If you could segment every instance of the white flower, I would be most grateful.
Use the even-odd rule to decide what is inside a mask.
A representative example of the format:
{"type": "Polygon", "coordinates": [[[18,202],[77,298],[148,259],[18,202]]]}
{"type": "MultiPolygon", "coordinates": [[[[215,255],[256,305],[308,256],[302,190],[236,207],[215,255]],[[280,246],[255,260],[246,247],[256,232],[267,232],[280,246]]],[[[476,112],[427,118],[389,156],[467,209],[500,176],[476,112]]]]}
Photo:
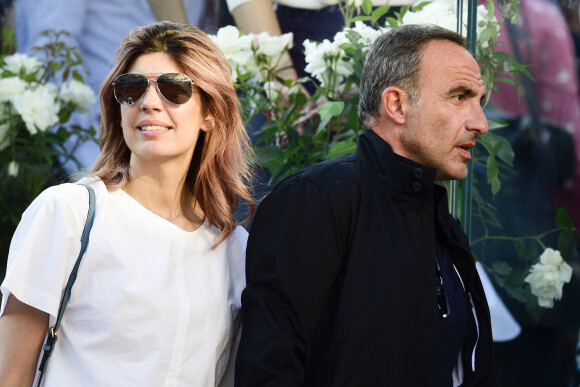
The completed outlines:
{"type": "Polygon", "coordinates": [[[289,49],[293,47],[293,33],[286,33],[282,35],[278,36],[270,36],[267,32],[263,32],[257,35],[258,41],[257,39],[258,46],[257,51],[259,54],[263,54],[270,57],[274,60],[278,58],[283,54],[289,49]]]}
{"type": "Polygon", "coordinates": [[[268,99],[271,101],[275,101],[278,97],[277,85],[275,81],[268,81],[264,83],[264,90],[268,99]]]}
{"type": "Polygon", "coordinates": [[[305,52],[305,60],[306,64],[305,71],[309,73],[314,77],[318,79],[322,86],[329,86],[335,78],[335,85],[342,83],[346,77],[350,76],[354,72],[352,62],[345,57],[340,45],[350,42],[345,32],[342,31],[336,34],[332,42],[326,39],[319,43],[314,42],[307,40],[304,42],[305,52]]]}
{"type": "Polygon", "coordinates": [[[304,51],[304,55],[307,56],[313,54],[317,49],[318,44],[316,41],[308,40],[308,39],[303,42],[304,51]]]}
{"type": "Polygon", "coordinates": [[[92,105],[96,102],[96,98],[95,94],[91,88],[85,84],[74,79],[71,80],[62,84],[60,91],[60,98],[65,102],[69,102],[75,106],[77,110],[83,113],[90,114],[91,110],[90,109],[92,105]]]}
{"type": "Polygon", "coordinates": [[[38,80],[42,74],[43,62],[36,58],[28,56],[24,54],[18,53],[8,56],[4,58],[5,66],[4,64],[4,69],[18,75],[22,72],[26,74],[35,74],[38,80]]]}
{"type": "MultiPolygon", "coordinates": [[[[498,23],[495,15],[491,14],[488,10],[484,5],[479,5],[477,8],[477,25],[476,32],[478,37],[478,41],[482,48],[485,49],[492,43],[496,36],[490,36],[486,41],[482,37],[482,32],[488,25],[493,24],[497,26],[498,23]]],[[[493,28],[497,31],[497,27],[493,28]]]]}
{"type": "Polygon", "coordinates": [[[332,42],[333,52],[333,54],[337,55],[341,55],[343,54],[343,50],[341,49],[341,45],[346,43],[350,43],[347,32],[345,31],[340,31],[335,34],[335,35],[332,42]]]}
{"type": "Polygon", "coordinates": [[[9,176],[17,177],[19,169],[19,166],[17,162],[13,160],[8,164],[7,171],[9,176]]]}
{"type": "Polygon", "coordinates": [[[246,68],[250,71],[257,72],[256,76],[259,81],[265,81],[268,77],[268,70],[279,69],[280,65],[284,65],[289,59],[288,51],[293,45],[293,33],[287,33],[280,36],[270,36],[267,32],[263,32],[257,35],[253,34],[249,34],[252,40],[254,53],[246,64],[246,68]]]}
{"type": "Polygon", "coordinates": [[[389,29],[387,28],[381,28],[377,29],[367,25],[361,21],[356,21],[354,27],[347,30],[355,33],[359,36],[358,43],[363,46],[363,51],[368,51],[376,39],[383,34],[389,29]]]}
{"type": "Polygon", "coordinates": [[[242,74],[246,72],[245,66],[248,61],[253,55],[252,48],[252,38],[247,35],[241,35],[239,30],[234,26],[226,26],[219,29],[216,35],[210,35],[210,37],[216,44],[233,67],[232,76],[235,82],[238,68],[242,74]]]}
{"type": "Polygon", "coordinates": [[[57,89],[53,83],[48,83],[43,85],[39,85],[36,89],[27,90],[21,95],[14,98],[14,106],[16,110],[21,116],[29,132],[34,135],[39,130],[44,131],[58,122],[58,113],[60,109],[60,104],[56,101],[57,89]]]}
{"type": "Polygon", "coordinates": [[[9,101],[13,101],[14,98],[23,94],[28,87],[28,83],[20,78],[16,77],[9,77],[7,78],[0,78],[0,102],[9,101]]]}
{"type": "Polygon", "coordinates": [[[357,8],[360,8],[362,6],[363,2],[363,0],[347,0],[347,5],[349,6],[353,6],[357,8]]]}
{"type": "MultiPolygon", "coordinates": [[[[401,20],[402,24],[433,24],[453,31],[457,31],[456,0],[437,0],[428,4],[416,12],[412,11],[406,13],[401,20]]],[[[490,22],[497,23],[495,16],[488,14],[487,8],[483,5],[477,6],[477,24],[476,33],[478,38],[490,22]]],[[[463,27],[461,31],[464,37],[467,33],[467,27],[468,7],[463,8],[462,22],[463,27]]],[[[483,48],[487,47],[489,43],[488,41],[479,41],[483,48]]]]}
{"type": "Polygon", "coordinates": [[[304,41],[305,53],[305,63],[306,61],[305,71],[317,78],[320,82],[324,84],[323,74],[327,72],[328,67],[327,58],[334,55],[333,52],[333,47],[331,43],[328,39],[325,39],[319,43],[308,40],[304,41]]]}
{"type": "Polygon", "coordinates": [[[405,14],[402,19],[402,24],[433,24],[456,32],[457,19],[455,13],[455,1],[443,0],[438,0],[428,4],[416,12],[412,11],[405,14]]]}
{"type": "Polygon", "coordinates": [[[538,302],[540,306],[547,308],[553,307],[554,303],[554,299],[559,300],[562,296],[562,290],[564,283],[570,282],[572,274],[572,268],[563,260],[559,251],[547,248],[540,257],[540,262],[534,265],[530,269],[530,274],[525,278],[525,282],[530,283],[532,294],[538,297],[538,302]]]}

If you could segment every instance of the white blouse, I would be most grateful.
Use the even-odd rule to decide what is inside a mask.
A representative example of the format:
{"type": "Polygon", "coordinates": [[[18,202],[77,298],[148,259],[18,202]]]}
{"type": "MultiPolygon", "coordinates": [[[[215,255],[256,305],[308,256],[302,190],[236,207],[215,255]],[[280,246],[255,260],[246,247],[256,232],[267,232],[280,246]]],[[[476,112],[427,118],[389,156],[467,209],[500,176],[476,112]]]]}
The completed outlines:
{"type": "MultiPolygon", "coordinates": [[[[212,246],[219,236],[219,231],[206,222],[194,232],[187,232],[148,210],[121,189],[109,192],[101,180],[82,179],[84,183],[90,182],[96,193],[96,214],[87,250],[81,264],[58,334],[58,339],[45,376],[45,386],[212,386],[220,384],[229,363],[240,321],[241,293],[245,285],[244,267],[247,232],[240,226],[213,251],[212,246]]],[[[21,301],[49,314],[51,326],[55,320],[62,292],[80,249],[80,239],[88,208],[88,193],[85,187],[73,184],[64,184],[46,189],[26,210],[11,243],[6,277],[0,288],[3,294],[0,317],[4,310],[8,295],[13,294],[21,301]]]]}

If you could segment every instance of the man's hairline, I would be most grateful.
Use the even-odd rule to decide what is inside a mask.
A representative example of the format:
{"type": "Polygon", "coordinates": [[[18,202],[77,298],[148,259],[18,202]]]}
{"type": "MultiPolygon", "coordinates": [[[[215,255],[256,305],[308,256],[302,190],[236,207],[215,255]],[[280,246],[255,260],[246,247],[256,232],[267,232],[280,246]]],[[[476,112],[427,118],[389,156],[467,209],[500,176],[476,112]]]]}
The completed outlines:
{"type": "Polygon", "coordinates": [[[423,74],[423,62],[425,50],[429,44],[437,41],[444,42],[448,42],[464,49],[469,52],[468,49],[464,43],[460,43],[454,40],[442,37],[435,37],[421,42],[418,46],[418,52],[419,60],[417,68],[417,73],[408,77],[404,78],[397,83],[399,84],[385,85],[381,94],[384,94],[384,91],[390,87],[396,87],[403,91],[409,98],[412,107],[418,107],[422,98],[422,94],[420,89],[420,85],[423,74]],[[410,80],[410,86],[412,86],[412,91],[403,89],[400,85],[401,81],[407,81],[410,80]]]}

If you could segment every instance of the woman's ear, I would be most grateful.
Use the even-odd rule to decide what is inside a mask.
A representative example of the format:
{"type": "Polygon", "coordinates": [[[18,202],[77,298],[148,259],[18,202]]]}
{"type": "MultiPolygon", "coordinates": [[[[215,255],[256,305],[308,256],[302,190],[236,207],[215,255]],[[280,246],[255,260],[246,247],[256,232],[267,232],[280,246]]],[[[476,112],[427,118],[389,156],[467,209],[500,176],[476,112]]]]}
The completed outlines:
{"type": "Polygon", "coordinates": [[[381,99],[382,107],[387,117],[395,123],[400,125],[405,123],[406,119],[406,105],[409,101],[408,94],[401,89],[394,86],[392,86],[385,89],[382,94],[381,99]]]}
{"type": "Polygon", "coordinates": [[[212,128],[213,129],[215,122],[214,117],[210,115],[207,115],[204,119],[200,128],[201,130],[205,132],[209,132],[212,128]]]}

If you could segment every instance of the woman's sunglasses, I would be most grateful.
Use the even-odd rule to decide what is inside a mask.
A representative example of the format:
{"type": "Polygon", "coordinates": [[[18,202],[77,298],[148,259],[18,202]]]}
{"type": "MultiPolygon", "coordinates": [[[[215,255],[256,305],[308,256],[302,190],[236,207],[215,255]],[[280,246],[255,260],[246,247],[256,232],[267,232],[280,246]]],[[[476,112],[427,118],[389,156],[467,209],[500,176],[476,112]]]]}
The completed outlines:
{"type": "Polygon", "coordinates": [[[136,73],[126,73],[118,76],[113,84],[115,98],[119,103],[127,105],[133,105],[144,96],[149,88],[150,82],[156,82],[158,92],[168,102],[174,104],[184,104],[192,97],[194,83],[189,76],[179,73],[166,73],[161,75],[156,79],[148,79],[145,75],[136,73]]]}

